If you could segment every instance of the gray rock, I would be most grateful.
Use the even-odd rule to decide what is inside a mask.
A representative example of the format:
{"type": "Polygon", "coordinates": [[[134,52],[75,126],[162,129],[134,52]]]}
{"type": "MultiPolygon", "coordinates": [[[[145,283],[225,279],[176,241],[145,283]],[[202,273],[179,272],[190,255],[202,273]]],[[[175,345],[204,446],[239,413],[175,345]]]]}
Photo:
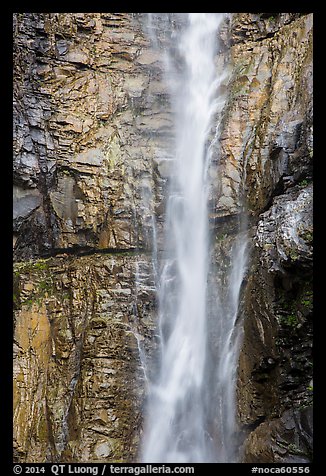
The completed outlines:
{"type": "Polygon", "coordinates": [[[276,197],[271,208],[262,215],[257,227],[256,244],[263,250],[262,257],[270,271],[278,271],[295,263],[305,263],[312,260],[312,240],[313,218],[313,189],[311,184],[309,187],[302,189],[289,189],[287,194],[276,197]]]}
{"type": "Polygon", "coordinates": [[[59,54],[60,55],[65,55],[67,53],[68,49],[68,44],[66,40],[62,39],[61,39],[56,42],[56,47],[59,54]]]}
{"type": "Polygon", "coordinates": [[[84,152],[79,153],[73,160],[77,163],[84,164],[92,166],[99,167],[102,165],[104,158],[104,154],[102,149],[98,148],[93,148],[89,149],[84,152]]]}
{"type": "Polygon", "coordinates": [[[20,187],[14,185],[13,190],[13,217],[14,221],[20,220],[28,216],[37,208],[41,205],[42,201],[42,196],[40,192],[36,189],[23,189],[20,187]]]}
{"type": "Polygon", "coordinates": [[[112,451],[110,445],[107,443],[101,443],[97,445],[96,446],[94,451],[97,457],[103,459],[103,458],[107,458],[111,453],[112,451]]]}

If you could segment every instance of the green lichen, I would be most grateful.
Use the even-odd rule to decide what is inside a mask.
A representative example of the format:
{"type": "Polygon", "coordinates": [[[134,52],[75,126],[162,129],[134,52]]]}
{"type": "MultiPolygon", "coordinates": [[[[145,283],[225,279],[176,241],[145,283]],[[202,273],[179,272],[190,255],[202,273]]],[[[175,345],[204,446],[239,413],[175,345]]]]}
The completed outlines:
{"type": "Polygon", "coordinates": [[[296,315],[297,314],[291,313],[293,314],[286,315],[281,317],[280,320],[281,324],[287,327],[295,328],[298,324],[298,319],[296,315]]]}
{"type": "Polygon", "coordinates": [[[15,264],[14,273],[17,277],[23,274],[27,274],[35,272],[48,270],[49,264],[49,259],[39,259],[35,261],[29,261],[15,264]]]}
{"type": "Polygon", "coordinates": [[[313,303],[313,291],[308,289],[302,294],[299,300],[299,304],[304,307],[307,308],[308,308],[312,307],[313,303]]]}
{"type": "MultiPolygon", "coordinates": [[[[295,444],[293,443],[289,443],[289,444],[283,441],[277,440],[277,444],[279,447],[284,449],[288,451],[286,452],[300,456],[307,456],[307,453],[301,449],[295,444]]],[[[303,409],[309,407],[309,405],[306,405],[304,406],[299,407],[303,409]]]]}
{"type": "Polygon", "coordinates": [[[227,237],[228,235],[225,233],[220,233],[222,234],[218,234],[216,237],[216,241],[224,241],[227,237]]]}
{"type": "Polygon", "coordinates": [[[41,271],[46,270],[48,269],[48,265],[47,261],[43,260],[39,260],[34,263],[33,264],[32,269],[37,271],[41,271]]]}
{"type": "Polygon", "coordinates": [[[67,300],[70,299],[70,295],[69,292],[64,292],[66,293],[61,294],[61,296],[63,300],[67,300]]]}
{"type": "Polygon", "coordinates": [[[43,280],[39,282],[38,287],[39,292],[41,293],[45,293],[52,290],[53,286],[53,284],[51,279],[46,279],[48,280],[43,280]]]}
{"type": "Polygon", "coordinates": [[[25,306],[30,310],[32,307],[35,301],[32,299],[27,299],[23,301],[22,300],[22,304],[25,306]]]}
{"type": "Polygon", "coordinates": [[[313,232],[311,231],[306,231],[302,233],[301,236],[305,242],[310,243],[314,242],[313,241],[313,232]]]}
{"type": "Polygon", "coordinates": [[[295,329],[300,323],[305,316],[308,316],[312,309],[313,303],[313,292],[311,289],[311,282],[306,280],[306,283],[293,295],[281,291],[281,295],[277,304],[277,312],[280,325],[289,328],[295,329]]]}
{"type": "Polygon", "coordinates": [[[41,305],[44,298],[49,294],[53,292],[53,280],[52,275],[49,270],[49,260],[39,259],[40,260],[17,263],[14,266],[14,295],[13,297],[14,309],[18,309],[23,305],[30,309],[35,304],[39,306],[41,305]],[[32,289],[28,290],[24,288],[24,284],[29,283],[28,282],[33,284],[32,289]]]}
{"type": "Polygon", "coordinates": [[[307,187],[309,183],[307,179],[304,179],[299,182],[299,186],[306,187],[307,187]]]}
{"type": "Polygon", "coordinates": [[[69,170],[67,169],[62,169],[61,168],[60,173],[66,176],[70,176],[71,174],[69,170]]]}
{"type": "Polygon", "coordinates": [[[293,249],[291,249],[289,255],[289,256],[292,262],[293,261],[297,261],[299,257],[297,251],[293,249]]]}

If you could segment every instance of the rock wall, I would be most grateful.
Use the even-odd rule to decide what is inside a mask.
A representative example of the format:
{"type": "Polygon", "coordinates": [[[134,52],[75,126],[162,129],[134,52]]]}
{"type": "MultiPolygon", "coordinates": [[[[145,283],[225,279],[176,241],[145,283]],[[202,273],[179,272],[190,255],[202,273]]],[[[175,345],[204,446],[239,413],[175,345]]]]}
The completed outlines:
{"type": "Polygon", "coordinates": [[[108,255],[92,255],[83,257],[60,257],[20,263],[15,266],[15,341],[14,392],[15,458],[20,461],[98,461],[129,461],[135,457],[141,424],[141,410],[146,388],[146,376],[140,350],[149,355],[155,341],[155,330],[152,325],[155,296],[153,292],[152,269],[147,269],[148,261],[147,256],[126,254],[108,255]],[[135,291],[135,273],[141,264],[141,287],[135,291]],[[149,349],[147,341],[152,342],[149,349]]]}
{"type": "Polygon", "coordinates": [[[222,168],[233,173],[223,173],[221,198],[217,203],[217,210],[227,202],[228,210],[239,210],[243,196],[252,215],[251,224],[252,248],[246,286],[241,307],[244,331],[239,363],[238,390],[238,415],[244,433],[243,462],[309,462],[312,457],[312,257],[313,234],[312,213],[312,160],[313,156],[312,131],[312,15],[272,13],[259,15],[243,14],[235,16],[232,23],[231,54],[234,65],[229,102],[222,137],[222,168]]]}
{"type": "Polygon", "coordinates": [[[149,41],[144,36],[141,23],[135,14],[17,14],[15,18],[14,43],[15,98],[14,105],[14,210],[15,258],[22,259],[52,254],[61,249],[125,249],[147,247],[154,204],[158,210],[162,199],[161,189],[164,182],[164,172],[157,151],[163,148],[161,143],[170,126],[169,110],[166,106],[166,93],[160,81],[161,71],[157,55],[149,47],[149,41]]]}
{"type": "Polygon", "coordinates": [[[312,143],[312,15],[284,14],[272,14],[266,19],[257,14],[237,14],[231,19],[230,58],[233,67],[229,87],[228,101],[223,122],[221,141],[221,159],[217,175],[222,177],[216,205],[216,215],[220,216],[240,213],[244,201],[254,217],[271,205],[272,196],[282,194],[287,187],[306,179],[311,181],[312,143]]]}
{"type": "Polygon", "coordinates": [[[14,29],[14,192],[15,322],[14,406],[15,456],[16,461],[130,461],[136,458],[141,422],[141,412],[146,385],[141,354],[150,355],[155,346],[155,331],[152,317],[156,299],[151,254],[147,250],[152,241],[154,214],[158,235],[164,207],[162,203],[166,176],[162,139],[169,134],[170,121],[164,86],[161,81],[161,64],[144,35],[141,20],[136,14],[40,14],[15,14],[14,29]]]}
{"type": "Polygon", "coordinates": [[[286,194],[275,197],[272,207],[260,216],[254,239],[250,271],[243,304],[244,330],[244,338],[239,361],[239,379],[238,394],[239,418],[250,435],[244,445],[245,462],[309,462],[312,456],[312,397],[313,389],[312,376],[312,188],[298,185],[288,190],[286,194]]]}
{"type": "MultiPolygon", "coordinates": [[[[145,19],[142,14],[104,13],[71,14],[20,13],[14,16],[14,280],[15,357],[14,368],[14,444],[16,462],[70,461],[125,462],[136,461],[142,426],[142,410],[146,396],[146,358],[154,362],[157,343],[155,324],[155,274],[151,251],[154,230],[161,250],[165,188],[168,182],[170,156],[166,145],[171,139],[171,114],[166,87],[162,78],[162,66],[143,29],[145,19]]],[[[243,441],[241,457],[244,462],[306,461],[311,459],[312,364],[311,360],[312,308],[312,15],[283,13],[259,14],[233,14],[222,32],[222,53],[232,66],[223,86],[229,92],[221,126],[221,139],[211,163],[210,213],[212,232],[216,240],[216,263],[220,263],[234,233],[239,216],[248,208],[252,251],[241,303],[244,332],[239,361],[238,411],[243,441]]]]}

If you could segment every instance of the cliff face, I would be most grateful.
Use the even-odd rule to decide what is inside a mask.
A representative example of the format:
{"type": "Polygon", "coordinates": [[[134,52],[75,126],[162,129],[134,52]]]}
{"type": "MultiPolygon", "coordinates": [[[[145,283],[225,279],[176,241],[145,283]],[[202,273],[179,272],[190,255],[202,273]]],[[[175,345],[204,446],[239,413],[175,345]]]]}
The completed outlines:
{"type": "MultiPolygon", "coordinates": [[[[141,29],[144,16],[135,14],[39,14],[16,14],[14,21],[14,240],[15,269],[14,278],[15,337],[14,390],[15,457],[17,461],[135,461],[142,427],[142,409],[146,395],[145,359],[155,359],[156,340],[155,319],[155,274],[151,252],[155,222],[159,249],[164,212],[164,191],[169,175],[169,159],[165,144],[171,133],[171,116],[159,58],[141,29]]],[[[243,462],[306,461],[311,457],[311,435],[312,365],[311,361],[312,301],[312,15],[274,14],[236,14],[230,18],[231,34],[223,33],[225,54],[231,61],[227,103],[222,123],[220,159],[212,162],[211,222],[216,238],[216,257],[219,261],[233,234],[233,219],[242,212],[243,197],[250,212],[251,257],[241,304],[244,332],[239,362],[238,411],[243,434],[243,462]]]]}
{"type": "Polygon", "coordinates": [[[148,350],[147,339],[152,343],[155,338],[151,322],[155,297],[151,278],[152,270],[147,268],[147,257],[140,255],[95,255],[82,257],[60,257],[17,264],[15,268],[16,298],[15,346],[14,421],[16,433],[15,450],[20,461],[127,461],[135,457],[141,423],[141,410],[146,384],[144,364],[141,360],[139,349],[148,350]],[[143,264],[141,272],[142,286],[136,294],[134,283],[137,263],[143,264]]]}
{"type": "MultiPolygon", "coordinates": [[[[244,191],[249,209],[255,218],[251,231],[253,239],[247,286],[244,293],[242,307],[244,334],[239,363],[238,402],[239,419],[248,435],[244,443],[244,462],[279,462],[310,461],[312,450],[312,273],[312,249],[313,239],[312,216],[312,69],[312,15],[275,14],[265,19],[256,15],[242,14],[234,18],[231,54],[235,65],[228,116],[223,136],[226,164],[234,157],[241,160],[245,183],[244,191]]],[[[231,193],[234,209],[239,195],[236,184],[231,193]]]]}
{"type": "Polygon", "coordinates": [[[157,56],[150,50],[138,18],[129,14],[17,14],[14,26],[15,41],[14,234],[14,254],[18,263],[15,268],[15,389],[14,418],[16,459],[21,461],[129,461],[135,458],[141,424],[141,411],[146,385],[140,356],[143,348],[147,356],[155,346],[154,326],[152,317],[155,300],[151,254],[144,251],[152,242],[154,212],[159,232],[162,211],[162,187],[165,183],[164,161],[156,151],[164,150],[160,141],[168,133],[169,113],[166,107],[166,94],[160,81],[161,71],[157,56]],[[80,257],[80,253],[100,251],[106,254],[80,257]]]}
{"type": "Polygon", "coordinates": [[[162,148],[161,141],[170,123],[168,112],[165,107],[165,93],[159,80],[161,71],[157,56],[150,50],[138,19],[129,14],[18,14],[15,20],[15,119],[14,206],[15,256],[20,259],[49,254],[67,248],[126,249],[146,247],[150,231],[153,201],[159,208],[163,166],[153,163],[155,150],[162,148]]]}

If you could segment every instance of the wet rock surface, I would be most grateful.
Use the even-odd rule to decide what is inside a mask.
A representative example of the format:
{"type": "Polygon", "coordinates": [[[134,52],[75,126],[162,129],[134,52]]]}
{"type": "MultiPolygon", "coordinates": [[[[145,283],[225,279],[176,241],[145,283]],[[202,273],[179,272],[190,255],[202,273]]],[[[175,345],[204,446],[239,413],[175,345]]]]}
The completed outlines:
{"type": "Polygon", "coordinates": [[[244,462],[251,463],[263,463],[267,462],[274,463],[309,463],[312,459],[312,434],[313,430],[312,425],[313,420],[311,407],[295,411],[287,411],[282,414],[281,418],[262,423],[249,436],[244,452],[244,462]]]}
{"type": "Polygon", "coordinates": [[[146,256],[126,255],[107,256],[93,255],[89,257],[60,257],[15,264],[14,305],[15,311],[14,362],[14,452],[16,461],[44,462],[49,461],[94,462],[135,460],[142,426],[142,415],[141,410],[146,390],[145,363],[142,359],[142,351],[149,357],[155,348],[157,339],[154,320],[155,300],[151,265],[146,256]],[[136,272],[141,275],[140,287],[136,289],[135,278],[136,272]]]}
{"type": "Polygon", "coordinates": [[[165,181],[153,161],[160,158],[161,139],[169,133],[171,122],[166,101],[166,93],[160,81],[162,66],[143,33],[140,20],[131,14],[31,14],[16,14],[14,29],[14,61],[15,83],[14,114],[14,184],[26,191],[15,207],[15,215],[23,213],[25,220],[16,221],[18,237],[14,251],[16,259],[24,259],[42,255],[48,255],[65,248],[124,248],[148,246],[153,210],[159,208],[165,181]],[[32,209],[30,197],[38,191],[39,199],[32,209]],[[148,84],[155,77],[155,86],[148,84]]]}
{"type": "Polygon", "coordinates": [[[313,147],[312,138],[312,15],[297,16],[289,14],[281,14],[292,17],[283,23],[274,18],[275,33],[271,36],[259,33],[256,38],[256,28],[266,29],[270,28],[270,21],[253,14],[239,14],[231,17],[230,60],[233,66],[228,85],[229,91],[228,100],[221,128],[220,160],[217,166],[217,174],[221,179],[215,195],[215,209],[212,213],[217,217],[227,216],[241,212],[244,201],[252,214],[256,215],[270,206],[272,197],[284,192],[288,185],[304,180],[311,180],[313,147]],[[238,43],[238,31],[240,27],[245,33],[244,39],[238,43]]]}
{"type": "Polygon", "coordinates": [[[220,193],[216,201],[216,218],[238,212],[244,197],[252,217],[249,223],[252,240],[249,269],[240,309],[243,325],[243,340],[240,352],[237,395],[239,421],[245,437],[241,457],[244,462],[273,462],[308,461],[312,458],[311,436],[303,443],[305,433],[298,422],[294,424],[289,435],[286,430],[285,415],[293,414],[299,422],[302,412],[311,415],[313,387],[312,380],[312,254],[313,238],[312,207],[312,160],[313,156],[312,131],[312,15],[271,13],[267,14],[238,14],[231,18],[230,54],[234,67],[230,80],[230,94],[222,127],[220,172],[222,176],[220,193]],[[273,446],[277,440],[283,441],[283,447],[279,452],[273,446]]]}
{"type": "MultiPolygon", "coordinates": [[[[156,237],[161,250],[166,190],[171,169],[171,156],[166,146],[171,139],[171,112],[160,59],[142,30],[143,15],[124,13],[18,13],[14,19],[14,249],[15,262],[14,285],[15,332],[14,395],[15,461],[74,461],[81,462],[136,461],[142,427],[143,407],[146,396],[146,380],[142,360],[145,354],[154,363],[157,348],[155,272],[150,251],[156,223],[156,237]]],[[[243,339],[239,358],[238,411],[242,442],[242,462],[306,462],[312,458],[312,242],[312,15],[295,13],[242,14],[229,17],[230,35],[223,31],[222,65],[230,59],[231,68],[220,87],[230,91],[220,127],[222,140],[212,148],[210,175],[210,223],[214,249],[212,253],[221,281],[227,273],[228,257],[240,214],[248,207],[251,242],[250,268],[243,284],[239,321],[243,323],[243,339]]]]}
{"type": "Polygon", "coordinates": [[[244,338],[239,361],[238,408],[240,421],[248,428],[258,426],[249,436],[245,443],[244,461],[250,462],[255,461],[268,462],[279,461],[288,462],[295,461],[295,457],[291,452],[292,444],[301,450],[297,454],[309,460],[312,454],[311,440],[301,448],[297,440],[301,438],[300,424],[293,425],[291,438],[283,443],[283,453],[274,454],[274,450],[271,444],[270,433],[276,441],[284,431],[283,416],[291,410],[300,416],[302,412],[311,412],[313,391],[312,334],[313,291],[312,286],[312,186],[304,188],[295,187],[286,194],[276,197],[271,208],[260,216],[254,240],[255,248],[252,253],[250,275],[244,298],[244,338]],[[291,439],[297,439],[295,444],[291,439]]]}

